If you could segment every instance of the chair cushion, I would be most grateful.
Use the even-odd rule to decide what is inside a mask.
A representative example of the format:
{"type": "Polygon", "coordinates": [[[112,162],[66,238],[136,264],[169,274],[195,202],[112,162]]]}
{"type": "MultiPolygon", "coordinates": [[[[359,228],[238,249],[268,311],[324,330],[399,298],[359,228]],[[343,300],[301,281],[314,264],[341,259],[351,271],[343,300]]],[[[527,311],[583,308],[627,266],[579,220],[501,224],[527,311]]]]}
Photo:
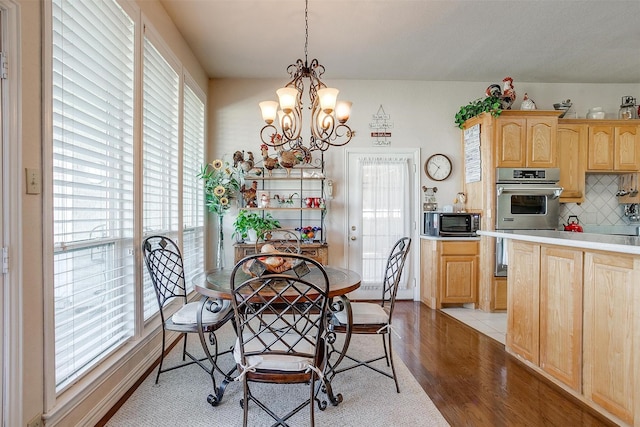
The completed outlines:
{"type": "MultiPolygon", "coordinates": [[[[293,371],[304,371],[309,365],[313,365],[313,358],[309,358],[291,355],[284,355],[265,354],[247,357],[247,366],[252,366],[262,370],[293,371]]],[[[303,340],[298,343],[294,347],[296,351],[308,353],[314,353],[313,346],[307,340],[303,340]]],[[[259,340],[255,339],[245,344],[245,352],[259,351],[264,348],[259,340]]],[[[241,362],[240,345],[239,338],[236,342],[234,349],[234,358],[237,364],[241,362]]],[[[261,336],[265,342],[270,342],[274,339],[273,334],[263,333],[261,336]]],[[[285,347],[280,341],[270,348],[274,350],[285,350],[285,347]]],[[[295,339],[292,333],[292,340],[295,339]]]]}
{"type": "MultiPolygon", "coordinates": [[[[186,304],[172,316],[172,321],[176,324],[193,324],[197,323],[197,312],[199,308],[199,302],[191,302],[186,304]]],[[[214,313],[206,309],[202,310],[202,320],[203,324],[216,323],[222,320],[231,308],[230,301],[228,300],[219,300],[222,304],[222,308],[219,312],[214,313]]]]}
{"type": "MultiPolygon", "coordinates": [[[[389,315],[388,314],[381,305],[374,303],[357,302],[351,303],[351,307],[353,318],[353,324],[387,324],[389,315]]],[[[346,324],[348,320],[346,310],[342,310],[334,314],[335,318],[342,324],[346,324]]]]}

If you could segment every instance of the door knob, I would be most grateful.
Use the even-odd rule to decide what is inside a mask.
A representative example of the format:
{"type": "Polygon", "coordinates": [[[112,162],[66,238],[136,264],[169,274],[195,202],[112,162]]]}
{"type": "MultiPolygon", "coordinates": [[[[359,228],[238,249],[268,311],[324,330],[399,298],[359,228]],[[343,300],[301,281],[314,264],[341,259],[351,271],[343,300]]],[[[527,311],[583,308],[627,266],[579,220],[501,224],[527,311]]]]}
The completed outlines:
{"type": "Polygon", "coordinates": [[[356,236],[352,236],[351,235],[350,240],[355,241],[356,240],[356,236]]]}

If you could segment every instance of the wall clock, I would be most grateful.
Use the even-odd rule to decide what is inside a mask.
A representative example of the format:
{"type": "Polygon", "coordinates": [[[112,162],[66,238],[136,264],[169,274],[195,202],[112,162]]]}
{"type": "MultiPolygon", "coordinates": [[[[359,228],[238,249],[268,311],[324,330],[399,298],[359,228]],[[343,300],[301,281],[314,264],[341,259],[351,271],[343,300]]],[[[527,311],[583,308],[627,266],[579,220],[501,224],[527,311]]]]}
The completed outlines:
{"type": "Polygon", "coordinates": [[[442,154],[435,154],[430,156],[425,163],[424,168],[426,175],[431,179],[435,181],[442,181],[449,177],[452,171],[452,164],[450,159],[446,155],[442,154]]]}

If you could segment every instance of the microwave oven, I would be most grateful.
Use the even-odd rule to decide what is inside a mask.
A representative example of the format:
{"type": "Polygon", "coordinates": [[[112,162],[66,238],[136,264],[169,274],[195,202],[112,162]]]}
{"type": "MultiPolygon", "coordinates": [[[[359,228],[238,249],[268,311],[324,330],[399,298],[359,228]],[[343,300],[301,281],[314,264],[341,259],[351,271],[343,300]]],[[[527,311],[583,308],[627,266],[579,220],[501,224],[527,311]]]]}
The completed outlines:
{"type": "Polygon", "coordinates": [[[434,212],[423,212],[423,216],[422,231],[423,235],[438,237],[458,237],[477,236],[476,231],[480,230],[480,214],[476,213],[456,213],[434,212]]]}

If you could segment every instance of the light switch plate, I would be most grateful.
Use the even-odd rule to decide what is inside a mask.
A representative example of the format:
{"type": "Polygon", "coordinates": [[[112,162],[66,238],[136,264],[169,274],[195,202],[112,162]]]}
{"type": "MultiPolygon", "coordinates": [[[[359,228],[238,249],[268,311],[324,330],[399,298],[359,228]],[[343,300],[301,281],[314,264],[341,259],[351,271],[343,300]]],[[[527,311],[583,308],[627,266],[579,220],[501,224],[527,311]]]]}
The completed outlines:
{"type": "Polygon", "coordinates": [[[41,174],[39,169],[33,168],[26,168],[26,194],[41,194],[41,174]]]}

